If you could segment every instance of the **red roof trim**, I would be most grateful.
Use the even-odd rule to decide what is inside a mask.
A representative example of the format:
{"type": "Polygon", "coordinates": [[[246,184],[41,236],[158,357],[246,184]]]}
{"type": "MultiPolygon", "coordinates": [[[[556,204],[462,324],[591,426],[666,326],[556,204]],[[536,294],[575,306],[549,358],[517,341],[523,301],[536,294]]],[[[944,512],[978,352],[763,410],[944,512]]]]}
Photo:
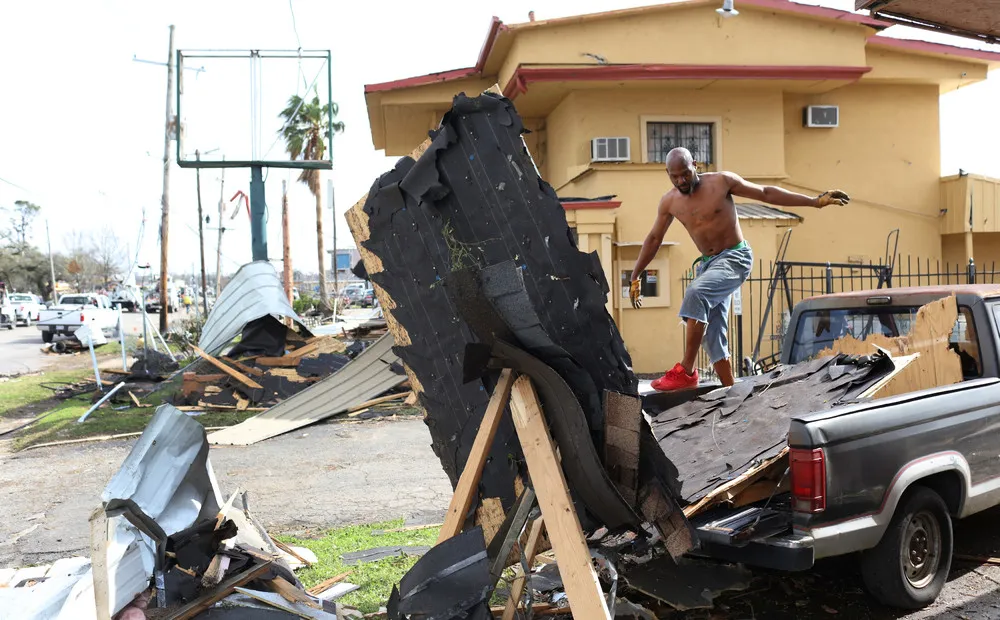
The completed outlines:
{"type": "Polygon", "coordinates": [[[501,31],[508,29],[497,16],[493,16],[488,33],[480,52],[475,67],[478,71],[482,71],[497,39],[501,31]]]}
{"type": "Polygon", "coordinates": [[[941,54],[984,60],[991,62],[1000,62],[1000,53],[949,45],[927,42],[928,41],[899,39],[882,36],[873,36],[866,39],[869,44],[879,46],[896,48],[908,51],[941,54]]]}
{"type": "Polygon", "coordinates": [[[469,68],[465,68],[413,77],[387,82],[365,85],[364,90],[365,94],[403,88],[427,85],[436,83],[452,81],[476,75],[480,72],[474,67],[469,68]]]}
{"type": "Polygon", "coordinates": [[[856,80],[872,69],[865,66],[799,66],[765,65],[759,66],[634,64],[630,65],[602,65],[582,67],[518,67],[502,91],[510,99],[527,92],[527,85],[533,82],[579,81],[675,80],[680,79],[780,79],[803,80],[856,80]]]}
{"type": "Polygon", "coordinates": [[[565,210],[588,209],[615,209],[621,206],[621,201],[572,201],[568,202],[560,202],[565,210]]]}

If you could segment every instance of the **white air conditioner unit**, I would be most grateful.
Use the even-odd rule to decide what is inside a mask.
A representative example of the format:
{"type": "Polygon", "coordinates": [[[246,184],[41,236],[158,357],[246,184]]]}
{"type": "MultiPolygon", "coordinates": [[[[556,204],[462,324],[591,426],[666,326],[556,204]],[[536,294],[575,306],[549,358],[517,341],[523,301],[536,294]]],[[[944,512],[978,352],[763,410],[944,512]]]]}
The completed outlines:
{"type": "Polygon", "coordinates": [[[804,108],[803,113],[803,123],[805,127],[819,127],[830,128],[839,126],[839,106],[829,105],[812,105],[804,108]]]}
{"type": "Polygon", "coordinates": [[[592,156],[592,162],[621,162],[630,161],[630,139],[627,137],[596,137],[591,140],[592,156]]]}

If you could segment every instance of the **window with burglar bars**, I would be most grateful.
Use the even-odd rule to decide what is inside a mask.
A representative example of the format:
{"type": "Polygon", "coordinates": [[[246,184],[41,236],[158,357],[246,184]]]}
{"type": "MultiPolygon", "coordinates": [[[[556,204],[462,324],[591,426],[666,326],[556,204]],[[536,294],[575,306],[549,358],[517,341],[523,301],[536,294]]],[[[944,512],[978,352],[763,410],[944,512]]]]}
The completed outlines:
{"type": "Polygon", "coordinates": [[[646,122],[647,140],[647,161],[651,163],[656,162],[665,162],[667,153],[672,149],[678,147],[685,147],[690,151],[696,162],[709,166],[714,165],[714,124],[709,122],[646,122]]]}

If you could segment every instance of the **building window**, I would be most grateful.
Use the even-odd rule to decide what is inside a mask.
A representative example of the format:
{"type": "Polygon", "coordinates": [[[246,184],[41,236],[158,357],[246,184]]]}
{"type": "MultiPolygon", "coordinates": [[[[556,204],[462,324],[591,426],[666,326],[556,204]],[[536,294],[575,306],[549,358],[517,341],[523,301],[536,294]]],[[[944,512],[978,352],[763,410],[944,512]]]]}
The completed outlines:
{"type": "MultiPolygon", "coordinates": [[[[643,297],[659,297],[659,269],[647,269],[642,272],[640,276],[640,292],[643,297]]],[[[631,270],[621,270],[621,277],[622,299],[629,299],[630,280],[631,276],[631,270]]]]}
{"type": "Polygon", "coordinates": [[[678,147],[685,147],[690,151],[695,161],[706,166],[711,166],[715,164],[714,151],[714,123],[690,122],[646,122],[646,130],[647,162],[665,162],[667,153],[672,149],[678,147]]]}

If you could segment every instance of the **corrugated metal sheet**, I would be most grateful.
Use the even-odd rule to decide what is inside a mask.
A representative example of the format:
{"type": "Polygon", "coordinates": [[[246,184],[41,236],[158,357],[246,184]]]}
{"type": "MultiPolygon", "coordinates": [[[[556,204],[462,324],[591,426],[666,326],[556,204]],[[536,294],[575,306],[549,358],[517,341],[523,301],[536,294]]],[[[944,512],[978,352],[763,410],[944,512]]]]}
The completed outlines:
{"type": "Polygon", "coordinates": [[[785,220],[802,221],[802,217],[798,215],[760,204],[744,203],[735,204],[739,219],[774,220],[785,220]]]}
{"type": "Polygon", "coordinates": [[[407,380],[406,374],[402,374],[402,364],[392,349],[394,342],[392,336],[388,334],[381,338],[334,374],[262,413],[235,426],[209,434],[208,439],[211,444],[247,445],[285,433],[346,411],[351,407],[369,400],[407,380]]]}
{"type": "Polygon", "coordinates": [[[247,323],[269,314],[290,317],[300,324],[302,323],[285,296],[282,283],[274,267],[268,261],[255,261],[242,266],[237,273],[223,290],[213,308],[203,329],[199,344],[200,348],[213,355],[217,354],[239,334],[247,323]]]}

